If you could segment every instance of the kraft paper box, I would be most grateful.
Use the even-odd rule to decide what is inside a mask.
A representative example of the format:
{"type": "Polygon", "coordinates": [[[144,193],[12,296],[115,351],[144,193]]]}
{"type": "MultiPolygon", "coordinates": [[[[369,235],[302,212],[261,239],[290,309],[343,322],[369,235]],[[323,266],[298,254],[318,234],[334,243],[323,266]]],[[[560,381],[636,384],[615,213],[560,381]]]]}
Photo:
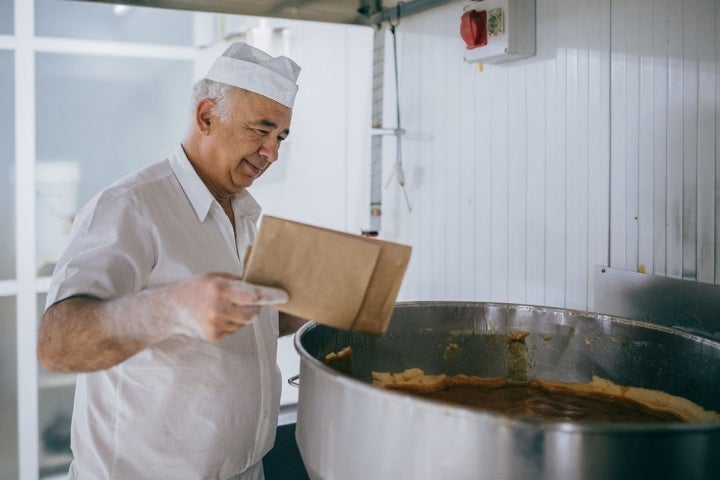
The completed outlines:
{"type": "Polygon", "coordinates": [[[270,216],[264,216],[255,243],[245,252],[244,279],[251,283],[282,288],[289,293],[289,302],[275,306],[279,311],[334,327],[379,335],[386,331],[411,254],[409,246],[318,227],[270,216]]]}

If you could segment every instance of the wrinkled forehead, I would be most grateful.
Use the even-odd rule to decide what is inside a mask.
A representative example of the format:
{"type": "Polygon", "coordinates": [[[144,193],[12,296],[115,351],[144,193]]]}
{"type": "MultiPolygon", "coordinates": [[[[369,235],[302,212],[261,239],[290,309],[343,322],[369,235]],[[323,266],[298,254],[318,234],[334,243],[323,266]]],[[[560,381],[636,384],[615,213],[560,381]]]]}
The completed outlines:
{"type": "Polygon", "coordinates": [[[276,101],[251,91],[237,89],[236,97],[233,103],[232,114],[235,117],[241,118],[246,122],[272,129],[278,129],[289,134],[290,125],[292,118],[292,109],[276,101]]]}

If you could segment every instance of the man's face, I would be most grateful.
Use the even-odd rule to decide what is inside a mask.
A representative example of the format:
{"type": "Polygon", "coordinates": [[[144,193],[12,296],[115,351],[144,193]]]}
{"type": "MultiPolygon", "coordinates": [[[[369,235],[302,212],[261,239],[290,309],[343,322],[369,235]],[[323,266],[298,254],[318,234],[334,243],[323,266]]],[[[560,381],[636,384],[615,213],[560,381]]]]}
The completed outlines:
{"type": "Polygon", "coordinates": [[[252,184],[271,164],[277,160],[280,143],[288,136],[292,113],[291,109],[264,96],[250,92],[242,92],[235,100],[231,116],[226,122],[222,122],[215,115],[209,114],[202,121],[209,120],[208,133],[203,136],[200,148],[199,173],[214,194],[228,196],[238,193],[252,184]]]}

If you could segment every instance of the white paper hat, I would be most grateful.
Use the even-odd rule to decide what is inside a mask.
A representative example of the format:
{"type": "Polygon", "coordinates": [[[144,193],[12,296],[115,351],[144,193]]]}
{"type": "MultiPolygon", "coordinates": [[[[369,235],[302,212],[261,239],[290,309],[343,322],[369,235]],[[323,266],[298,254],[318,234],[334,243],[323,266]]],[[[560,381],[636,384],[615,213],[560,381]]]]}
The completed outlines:
{"type": "Polygon", "coordinates": [[[276,101],[292,109],[298,88],[296,82],[301,69],[295,62],[284,56],[273,57],[266,53],[243,42],[235,42],[227,48],[223,54],[214,63],[204,78],[233,86],[257,93],[276,101]]]}

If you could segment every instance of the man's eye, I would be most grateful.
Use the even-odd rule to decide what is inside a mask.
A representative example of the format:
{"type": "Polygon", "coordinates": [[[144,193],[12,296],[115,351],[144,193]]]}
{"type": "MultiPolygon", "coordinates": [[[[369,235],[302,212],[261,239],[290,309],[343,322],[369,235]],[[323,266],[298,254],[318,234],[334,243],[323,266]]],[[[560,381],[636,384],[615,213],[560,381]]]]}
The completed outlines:
{"type": "Polygon", "coordinates": [[[255,133],[261,136],[264,136],[271,132],[268,132],[270,131],[259,129],[254,129],[255,133]]]}
{"type": "Polygon", "coordinates": [[[277,137],[278,143],[280,143],[285,140],[287,139],[284,137],[277,137]]]}

